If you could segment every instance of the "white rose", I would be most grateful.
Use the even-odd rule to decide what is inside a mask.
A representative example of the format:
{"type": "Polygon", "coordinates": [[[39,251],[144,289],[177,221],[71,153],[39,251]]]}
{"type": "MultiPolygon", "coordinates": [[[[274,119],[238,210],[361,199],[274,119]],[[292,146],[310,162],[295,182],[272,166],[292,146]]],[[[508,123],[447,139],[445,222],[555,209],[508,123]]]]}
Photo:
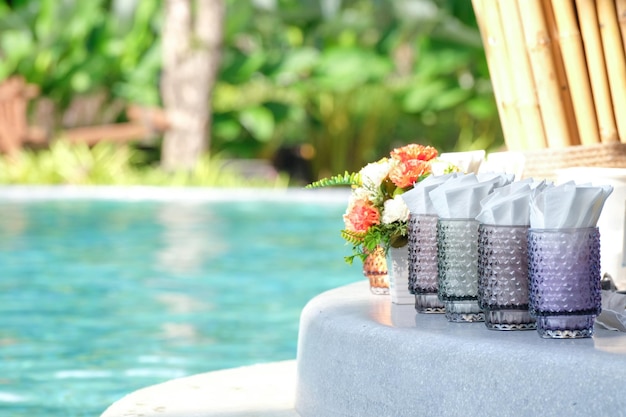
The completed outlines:
{"type": "Polygon", "coordinates": [[[354,199],[360,200],[364,200],[373,201],[374,199],[373,193],[367,189],[363,187],[357,187],[352,190],[352,195],[354,199]]]}
{"type": "Polygon", "coordinates": [[[384,179],[388,174],[391,167],[390,161],[386,158],[380,161],[367,164],[367,165],[360,170],[361,179],[364,187],[369,188],[378,188],[381,184],[384,179]]]}
{"type": "Polygon", "coordinates": [[[438,176],[443,175],[449,172],[458,172],[461,170],[453,164],[449,162],[442,160],[437,159],[431,161],[431,169],[432,175],[438,176]]]}
{"type": "Polygon", "coordinates": [[[375,202],[380,196],[380,186],[385,178],[388,174],[391,167],[391,164],[389,160],[385,158],[377,162],[370,163],[361,169],[359,173],[361,177],[362,186],[357,189],[357,193],[363,198],[365,198],[370,201],[375,202]]]}
{"type": "Polygon", "coordinates": [[[409,210],[404,201],[399,194],[392,199],[385,201],[384,204],[381,221],[384,224],[389,224],[395,221],[407,221],[409,216],[409,210]]]}

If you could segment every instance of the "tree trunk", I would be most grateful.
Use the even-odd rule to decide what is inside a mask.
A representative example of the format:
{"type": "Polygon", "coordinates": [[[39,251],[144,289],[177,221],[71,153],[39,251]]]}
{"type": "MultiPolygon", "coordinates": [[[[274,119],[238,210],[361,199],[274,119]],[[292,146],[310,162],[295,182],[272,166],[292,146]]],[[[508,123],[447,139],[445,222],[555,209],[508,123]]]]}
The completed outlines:
{"type": "Polygon", "coordinates": [[[163,72],[161,80],[161,92],[170,127],[165,134],[162,148],[161,165],[167,170],[189,170],[193,168],[201,155],[209,149],[210,142],[211,110],[211,97],[219,68],[225,7],[223,0],[166,0],[163,33],[163,72]]]}

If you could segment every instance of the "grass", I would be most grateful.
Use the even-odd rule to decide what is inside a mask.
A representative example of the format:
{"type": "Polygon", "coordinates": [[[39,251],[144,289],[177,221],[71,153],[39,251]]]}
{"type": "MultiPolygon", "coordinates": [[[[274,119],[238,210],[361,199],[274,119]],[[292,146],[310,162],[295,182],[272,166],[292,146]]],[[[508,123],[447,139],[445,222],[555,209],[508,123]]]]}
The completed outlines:
{"type": "Polygon", "coordinates": [[[84,144],[71,144],[60,140],[52,143],[48,149],[40,150],[32,150],[26,149],[11,157],[5,156],[0,157],[0,184],[23,185],[29,184],[48,185],[58,184],[71,185],[129,185],[221,187],[260,187],[281,188],[288,187],[289,177],[280,173],[274,176],[260,176],[248,175],[236,169],[236,165],[216,157],[203,156],[193,171],[167,172],[161,169],[158,165],[147,161],[143,152],[130,146],[103,142],[91,147],[84,144]]]}

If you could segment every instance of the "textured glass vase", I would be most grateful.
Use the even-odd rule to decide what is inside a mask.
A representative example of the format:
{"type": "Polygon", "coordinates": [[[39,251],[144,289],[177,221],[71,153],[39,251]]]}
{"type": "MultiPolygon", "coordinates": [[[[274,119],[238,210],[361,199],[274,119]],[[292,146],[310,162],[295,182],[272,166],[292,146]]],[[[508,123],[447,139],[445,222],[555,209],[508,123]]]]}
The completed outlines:
{"type": "Polygon", "coordinates": [[[529,268],[530,282],[530,311],[537,321],[537,330],[542,338],[583,338],[592,336],[595,318],[601,311],[600,236],[598,228],[581,228],[579,229],[530,229],[528,235],[529,268]]]}
{"type": "Polygon", "coordinates": [[[438,268],[438,291],[439,299],[444,303],[446,318],[453,322],[473,322],[484,321],[484,315],[478,304],[478,222],[472,219],[440,219],[437,224],[438,268]]]}
{"type": "Polygon", "coordinates": [[[391,296],[391,301],[396,304],[414,304],[414,296],[409,292],[408,287],[409,266],[408,257],[408,246],[405,245],[399,248],[389,247],[387,254],[387,264],[389,279],[389,292],[391,296]]]}
{"type": "Polygon", "coordinates": [[[377,247],[374,251],[367,256],[363,263],[363,274],[369,281],[371,293],[378,295],[385,295],[389,294],[389,284],[387,262],[385,252],[382,247],[377,247]]]}
{"type": "Polygon", "coordinates": [[[445,313],[445,307],[438,297],[437,235],[437,223],[439,218],[435,215],[411,214],[408,223],[409,278],[409,291],[415,295],[415,310],[420,313],[445,313]]]}
{"type": "Polygon", "coordinates": [[[528,330],[536,328],[535,320],[530,316],[529,309],[528,259],[527,244],[528,226],[498,226],[481,224],[479,228],[478,259],[478,303],[485,315],[485,323],[488,328],[494,330],[528,330]]]}

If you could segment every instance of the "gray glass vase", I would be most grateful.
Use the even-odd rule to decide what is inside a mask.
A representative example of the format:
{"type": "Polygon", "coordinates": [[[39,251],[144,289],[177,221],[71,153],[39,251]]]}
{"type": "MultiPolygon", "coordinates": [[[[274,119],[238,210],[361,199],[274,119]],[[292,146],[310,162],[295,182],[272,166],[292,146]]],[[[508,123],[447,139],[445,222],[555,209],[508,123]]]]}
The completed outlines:
{"type": "Polygon", "coordinates": [[[409,289],[415,296],[415,308],[418,313],[445,313],[445,307],[438,297],[437,233],[438,215],[411,214],[408,223],[409,276],[409,289]]]}
{"type": "Polygon", "coordinates": [[[478,221],[471,219],[443,219],[439,218],[437,226],[438,270],[438,297],[444,303],[446,318],[452,322],[475,322],[484,321],[484,314],[478,304],[478,221]]]}
{"type": "Polygon", "coordinates": [[[481,224],[479,228],[478,295],[478,303],[485,314],[485,323],[488,328],[494,330],[529,330],[537,328],[535,321],[530,315],[529,310],[528,257],[527,244],[528,226],[506,226],[481,224]]]}

